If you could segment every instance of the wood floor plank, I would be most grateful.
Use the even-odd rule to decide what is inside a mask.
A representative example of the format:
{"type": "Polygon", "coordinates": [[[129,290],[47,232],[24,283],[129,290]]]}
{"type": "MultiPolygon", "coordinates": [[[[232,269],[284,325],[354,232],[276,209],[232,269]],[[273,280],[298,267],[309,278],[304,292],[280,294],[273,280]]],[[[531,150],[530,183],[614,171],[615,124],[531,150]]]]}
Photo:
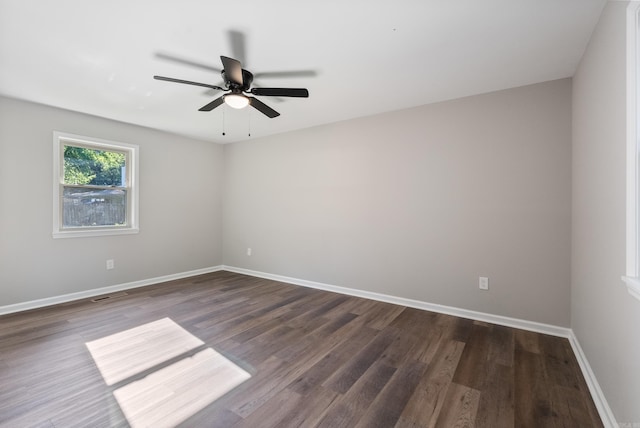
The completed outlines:
{"type": "Polygon", "coordinates": [[[286,413],[283,416],[274,427],[283,428],[315,427],[320,424],[329,407],[336,401],[342,401],[342,398],[336,392],[325,389],[321,386],[317,386],[313,390],[300,398],[299,405],[294,411],[286,413]]]}
{"type": "Polygon", "coordinates": [[[542,357],[537,353],[529,352],[523,349],[516,348],[514,359],[515,368],[514,379],[515,422],[518,426],[525,427],[533,427],[548,426],[552,427],[556,425],[552,411],[549,383],[544,368],[542,357]]]}
{"type": "Polygon", "coordinates": [[[374,302],[377,304],[364,311],[359,314],[368,320],[369,320],[367,324],[369,327],[380,330],[384,329],[400,315],[406,308],[398,305],[391,305],[380,302],[374,302]]]}
{"type": "Polygon", "coordinates": [[[430,363],[440,348],[452,340],[459,342],[456,338],[456,333],[458,326],[458,319],[448,315],[440,314],[436,314],[433,324],[429,326],[428,330],[424,336],[419,336],[420,347],[415,349],[420,353],[415,357],[424,363],[430,363]]]}
{"type": "Polygon", "coordinates": [[[300,403],[302,400],[302,396],[291,390],[286,388],[273,396],[260,407],[245,418],[243,418],[233,425],[234,428],[253,428],[261,426],[282,426],[281,420],[288,414],[290,414],[300,407],[300,403]],[[279,412],[274,412],[273,409],[279,409],[279,412]]]}
{"type": "Polygon", "coordinates": [[[533,332],[518,329],[514,331],[515,344],[515,348],[521,350],[536,354],[540,354],[540,350],[539,341],[540,335],[533,332]]]}
{"type": "Polygon", "coordinates": [[[514,371],[513,367],[508,366],[493,362],[488,365],[485,383],[482,388],[478,410],[476,416],[476,426],[480,427],[503,426],[507,427],[514,426],[515,422],[514,403],[514,371]]]}
{"type": "Polygon", "coordinates": [[[241,423],[243,419],[238,415],[222,405],[216,402],[215,402],[196,413],[178,425],[178,427],[189,428],[197,427],[218,428],[228,428],[233,427],[236,423],[241,423]]]}
{"type": "MultiPolygon", "coordinates": [[[[456,383],[452,383],[449,387],[445,400],[445,404],[442,411],[439,416],[435,426],[444,428],[461,427],[471,427],[476,426],[475,419],[479,403],[480,391],[456,383]]],[[[492,426],[499,426],[497,425],[489,425],[492,426]]]]}
{"type": "Polygon", "coordinates": [[[418,384],[415,391],[408,401],[398,421],[398,426],[409,427],[434,427],[444,405],[446,396],[465,345],[460,342],[450,340],[445,342],[441,341],[439,348],[428,366],[427,371],[418,384]]]}
{"type": "Polygon", "coordinates": [[[364,328],[363,322],[355,314],[347,313],[338,317],[299,340],[284,347],[274,355],[286,361],[292,362],[296,362],[308,355],[309,353],[326,355],[335,347],[351,339],[362,336],[367,336],[370,331],[372,335],[376,334],[370,329],[364,328]]]}
{"type": "Polygon", "coordinates": [[[539,346],[543,359],[544,368],[548,378],[553,387],[551,388],[552,410],[555,414],[563,415],[563,419],[578,423],[566,423],[565,426],[581,426],[589,421],[597,411],[588,391],[588,389],[580,372],[578,364],[569,342],[566,338],[561,338],[542,335],[539,339],[539,346]]]}
{"type": "Polygon", "coordinates": [[[603,427],[570,344],[566,339],[360,298],[222,271],[129,290],[127,294],[95,302],[87,299],[24,312],[0,316],[0,427],[125,427],[138,425],[235,428],[248,427],[423,427],[446,426],[506,427],[603,427]],[[105,381],[94,358],[111,360],[105,367],[121,375],[115,383],[105,381]],[[179,327],[144,333],[138,328],[165,319],[179,327]],[[231,381],[228,373],[247,373],[240,383],[231,381]],[[98,353],[93,357],[87,343],[100,344],[98,353]],[[113,344],[102,340],[111,336],[117,338],[113,344]]]}
{"type": "Polygon", "coordinates": [[[332,389],[337,393],[341,393],[334,388],[327,387],[324,383],[328,382],[337,370],[344,366],[346,362],[352,361],[352,356],[356,354],[375,339],[377,331],[372,329],[364,328],[358,330],[358,334],[342,342],[337,346],[328,352],[319,360],[305,371],[289,385],[289,388],[301,394],[306,394],[314,390],[317,386],[322,385],[327,389],[332,389]]]}
{"type": "Polygon", "coordinates": [[[513,367],[513,358],[515,346],[514,329],[507,327],[495,325],[491,325],[489,331],[489,340],[487,360],[494,363],[509,367],[513,367]]]}
{"type": "Polygon", "coordinates": [[[328,408],[323,418],[317,426],[329,428],[344,426],[354,426],[385,386],[396,371],[396,368],[386,365],[382,361],[378,361],[370,367],[342,397],[339,401],[334,401],[332,406],[328,408]]]}
{"type": "Polygon", "coordinates": [[[464,350],[454,376],[453,382],[473,388],[477,390],[481,389],[486,379],[487,374],[485,370],[478,370],[478,367],[486,367],[489,353],[489,328],[478,324],[473,324],[470,337],[466,343],[464,350]]]}
{"type": "Polygon", "coordinates": [[[432,326],[436,317],[435,313],[412,308],[405,308],[401,313],[397,315],[389,325],[389,326],[397,328],[407,332],[419,335],[424,335],[432,326]]]}
{"type": "Polygon", "coordinates": [[[472,320],[462,318],[454,317],[450,317],[453,319],[454,325],[452,333],[452,339],[460,342],[467,343],[471,335],[472,329],[474,324],[472,320]]]}
{"type": "Polygon", "coordinates": [[[590,415],[585,402],[579,394],[576,394],[575,388],[560,386],[554,386],[550,391],[552,403],[552,413],[559,415],[558,421],[558,426],[570,428],[578,428],[592,424],[590,415]]]}
{"type": "Polygon", "coordinates": [[[421,340],[421,337],[416,335],[411,332],[407,332],[393,327],[388,327],[383,331],[390,333],[393,340],[378,359],[391,367],[400,367],[410,361],[415,361],[420,359],[416,356],[422,353],[425,341],[421,340]]]}
{"type": "Polygon", "coordinates": [[[365,428],[376,427],[393,427],[397,422],[405,407],[407,402],[412,395],[421,378],[427,370],[427,365],[418,361],[407,364],[397,369],[391,378],[356,425],[355,427],[365,428]]]}
{"type": "Polygon", "coordinates": [[[328,388],[344,395],[351,387],[385,351],[394,342],[394,332],[390,331],[385,331],[380,333],[364,347],[360,349],[347,361],[330,377],[322,385],[328,388]]]}

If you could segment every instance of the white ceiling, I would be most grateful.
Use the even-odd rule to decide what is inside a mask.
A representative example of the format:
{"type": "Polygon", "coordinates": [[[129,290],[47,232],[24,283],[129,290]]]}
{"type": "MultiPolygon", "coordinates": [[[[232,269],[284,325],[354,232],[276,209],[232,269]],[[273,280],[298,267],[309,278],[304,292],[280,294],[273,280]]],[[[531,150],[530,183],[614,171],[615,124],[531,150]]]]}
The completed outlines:
{"type": "Polygon", "coordinates": [[[238,0],[232,1],[196,0],[56,0],[0,0],[0,94],[221,143],[246,139],[250,129],[252,138],[507,88],[572,76],[606,0],[315,0],[238,0]],[[219,55],[235,57],[251,72],[302,71],[301,76],[255,77],[256,87],[308,87],[310,99],[260,97],[282,115],[271,120],[254,109],[234,110],[224,106],[210,112],[197,111],[220,94],[201,87],[158,81],[151,76],[161,75],[217,85],[221,85],[219,55]],[[230,38],[233,31],[244,35],[245,59],[230,38]]]}

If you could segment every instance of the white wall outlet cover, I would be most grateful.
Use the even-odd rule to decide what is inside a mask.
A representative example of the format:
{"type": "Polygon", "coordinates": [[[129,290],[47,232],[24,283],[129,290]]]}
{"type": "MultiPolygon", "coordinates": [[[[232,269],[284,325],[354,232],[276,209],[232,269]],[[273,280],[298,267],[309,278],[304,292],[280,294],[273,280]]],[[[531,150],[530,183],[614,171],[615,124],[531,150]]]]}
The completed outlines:
{"type": "Polygon", "coordinates": [[[488,277],[479,277],[479,288],[483,290],[488,290],[489,288],[489,281],[488,277]]]}

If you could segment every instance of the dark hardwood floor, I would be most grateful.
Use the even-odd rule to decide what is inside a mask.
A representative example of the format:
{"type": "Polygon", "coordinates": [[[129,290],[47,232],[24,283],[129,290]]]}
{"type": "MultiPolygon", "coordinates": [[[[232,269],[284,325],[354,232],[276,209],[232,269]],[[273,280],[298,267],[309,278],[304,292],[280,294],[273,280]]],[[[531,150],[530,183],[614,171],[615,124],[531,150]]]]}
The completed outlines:
{"type": "Polygon", "coordinates": [[[275,282],[227,272],[217,273],[131,290],[125,295],[95,302],[84,300],[0,317],[0,427],[106,427],[119,426],[260,427],[598,427],[602,426],[568,340],[560,338],[374,301],[275,282]]]}

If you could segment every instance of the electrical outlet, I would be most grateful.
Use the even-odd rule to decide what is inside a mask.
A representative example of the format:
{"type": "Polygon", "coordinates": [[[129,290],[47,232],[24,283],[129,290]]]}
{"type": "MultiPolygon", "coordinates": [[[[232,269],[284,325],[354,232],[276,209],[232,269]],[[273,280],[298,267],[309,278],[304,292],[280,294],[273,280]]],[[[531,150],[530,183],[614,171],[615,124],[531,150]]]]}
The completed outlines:
{"type": "Polygon", "coordinates": [[[489,278],[487,277],[479,277],[479,288],[482,290],[488,290],[489,288],[489,278]]]}
{"type": "Polygon", "coordinates": [[[247,248],[247,253],[246,251],[247,256],[251,256],[252,254],[252,250],[251,248],[247,248]]]}
{"type": "Polygon", "coordinates": [[[106,268],[107,270],[111,270],[115,268],[114,260],[112,259],[108,259],[110,260],[106,260],[106,268]]]}

